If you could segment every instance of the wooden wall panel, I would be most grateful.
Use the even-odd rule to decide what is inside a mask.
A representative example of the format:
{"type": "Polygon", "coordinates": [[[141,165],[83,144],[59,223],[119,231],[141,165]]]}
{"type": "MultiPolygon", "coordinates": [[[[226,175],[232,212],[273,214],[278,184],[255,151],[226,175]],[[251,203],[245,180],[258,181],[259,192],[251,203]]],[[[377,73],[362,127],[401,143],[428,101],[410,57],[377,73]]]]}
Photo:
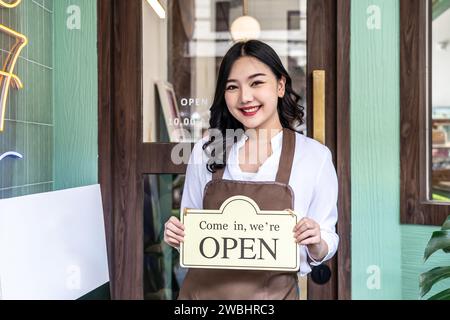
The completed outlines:
{"type": "Polygon", "coordinates": [[[337,150],[336,159],[339,182],[339,188],[338,205],[339,217],[337,229],[340,239],[339,249],[337,253],[338,273],[338,299],[343,300],[347,300],[351,299],[351,161],[350,156],[351,152],[350,147],[351,143],[350,128],[350,48],[351,28],[350,23],[351,19],[350,0],[337,1],[337,68],[336,91],[337,98],[336,107],[336,118],[337,122],[336,126],[337,150]]]}
{"type": "MultiPolygon", "coordinates": [[[[325,99],[326,109],[325,114],[326,134],[325,143],[329,148],[333,155],[334,164],[336,161],[336,61],[336,28],[337,24],[336,17],[336,2],[333,1],[319,0],[308,2],[307,11],[308,9],[307,18],[308,25],[307,34],[308,43],[307,64],[307,84],[308,90],[307,101],[312,102],[312,72],[315,70],[326,70],[326,82],[325,87],[326,95],[325,99]]],[[[308,299],[316,300],[331,299],[337,299],[337,258],[335,257],[326,263],[331,268],[331,279],[325,284],[321,285],[315,284],[309,276],[308,281],[308,299]]],[[[308,133],[312,135],[313,115],[311,103],[309,103],[307,122],[308,133]]]]}

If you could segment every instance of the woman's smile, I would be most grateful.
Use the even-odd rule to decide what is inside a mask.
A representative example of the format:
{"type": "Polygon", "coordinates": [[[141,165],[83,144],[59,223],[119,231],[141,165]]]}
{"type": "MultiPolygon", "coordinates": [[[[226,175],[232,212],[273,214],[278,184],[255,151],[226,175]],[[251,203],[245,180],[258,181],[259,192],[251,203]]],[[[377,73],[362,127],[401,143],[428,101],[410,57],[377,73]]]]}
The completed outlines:
{"type": "Polygon", "coordinates": [[[242,107],[240,110],[244,116],[249,117],[256,115],[256,114],[260,109],[262,106],[263,105],[260,105],[256,106],[242,107]]]}

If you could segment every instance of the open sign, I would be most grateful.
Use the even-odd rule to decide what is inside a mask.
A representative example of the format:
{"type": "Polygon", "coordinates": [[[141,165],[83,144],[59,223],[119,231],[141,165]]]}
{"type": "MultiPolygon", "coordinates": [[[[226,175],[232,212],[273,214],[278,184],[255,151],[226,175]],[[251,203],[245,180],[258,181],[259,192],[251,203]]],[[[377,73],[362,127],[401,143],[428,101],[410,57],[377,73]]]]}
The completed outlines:
{"type": "Polygon", "coordinates": [[[180,266],[188,268],[240,269],[253,270],[297,271],[300,265],[298,247],[293,236],[293,229],[297,222],[297,217],[293,211],[287,209],[279,211],[262,211],[251,198],[243,196],[233,196],[223,202],[219,210],[209,210],[185,209],[181,216],[181,220],[185,227],[184,243],[180,245],[180,266]]]}

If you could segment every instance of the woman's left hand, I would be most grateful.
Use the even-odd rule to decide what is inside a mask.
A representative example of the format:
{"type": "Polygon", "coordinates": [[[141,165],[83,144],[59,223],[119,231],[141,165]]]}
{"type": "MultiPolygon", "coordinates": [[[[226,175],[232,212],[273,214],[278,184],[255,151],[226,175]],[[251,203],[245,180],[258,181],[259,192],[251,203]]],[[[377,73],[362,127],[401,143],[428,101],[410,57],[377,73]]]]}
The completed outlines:
{"type": "Polygon", "coordinates": [[[319,244],[321,241],[320,225],[312,219],[305,217],[298,222],[294,228],[294,237],[299,245],[304,245],[319,244]]]}
{"type": "Polygon", "coordinates": [[[325,256],[328,249],[326,243],[322,240],[321,235],[320,226],[317,222],[310,218],[304,217],[298,222],[294,228],[294,237],[297,243],[301,245],[307,245],[309,251],[313,258],[317,260],[321,260],[325,256]]]}

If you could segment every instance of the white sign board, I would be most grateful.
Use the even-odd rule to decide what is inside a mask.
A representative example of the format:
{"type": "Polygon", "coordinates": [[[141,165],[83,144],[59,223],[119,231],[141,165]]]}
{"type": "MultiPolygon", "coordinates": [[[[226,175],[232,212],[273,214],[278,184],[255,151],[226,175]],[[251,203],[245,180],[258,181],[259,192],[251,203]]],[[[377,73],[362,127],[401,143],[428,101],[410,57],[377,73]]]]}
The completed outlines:
{"type": "Polygon", "coordinates": [[[108,264],[101,194],[99,185],[1,200],[0,201],[0,299],[76,299],[109,282],[108,264]]]}
{"type": "Polygon", "coordinates": [[[291,210],[275,211],[261,211],[257,205],[251,198],[243,196],[234,196],[224,201],[219,210],[208,210],[186,209],[181,216],[181,220],[185,227],[184,243],[180,245],[180,266],[187,268],[242,269],[253,270],[298,271],[300,263],[297,245],[294,238],[293,229],[297,222],[297,216],[291,210]]]}

